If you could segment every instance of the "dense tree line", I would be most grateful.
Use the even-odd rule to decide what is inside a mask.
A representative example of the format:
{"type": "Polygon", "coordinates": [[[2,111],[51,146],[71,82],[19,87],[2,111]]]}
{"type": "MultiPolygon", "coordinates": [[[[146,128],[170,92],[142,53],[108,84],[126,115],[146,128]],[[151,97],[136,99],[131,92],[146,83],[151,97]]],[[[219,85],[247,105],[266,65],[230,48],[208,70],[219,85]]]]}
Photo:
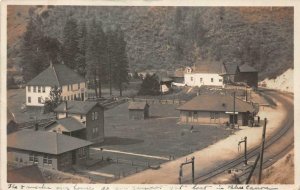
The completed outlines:
{"type": "Polygon", "coordinates": [[[43,19],[38,15],[32,13],[25,32],[23,36],[20,52],[21,52],[21,65],[25,81],[28,81],[34,77],[43,70],[49,66],[50,62],[55,63],[63,63],[86,78],[89,82],[90,86],[94,88],[95,90],[96,97],[102,97],[102,84],[108,84],[110,88],[110,95],[112,95],[112,87],[119,89],[120,95],[121,97],[124,83],[128,83],[128,60],[126,52],[126,42],[124,39],[124,32],[118,27],[104,31],[100,20],[95,18],[88,20],[78,20],[74,18],[67,19],[63,29],[63,36],[62,40],[48,36],[44,33],[42,28],[43,24],[43,19]]]}

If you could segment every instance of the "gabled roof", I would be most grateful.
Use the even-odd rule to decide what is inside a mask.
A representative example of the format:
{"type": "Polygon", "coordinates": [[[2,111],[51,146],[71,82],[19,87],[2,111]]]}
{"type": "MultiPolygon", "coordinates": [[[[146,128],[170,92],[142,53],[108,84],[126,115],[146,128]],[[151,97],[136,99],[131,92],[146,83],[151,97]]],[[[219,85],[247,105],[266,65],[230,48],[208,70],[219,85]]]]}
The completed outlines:
{"type": "MultiPolygon", "coordinates": [[[[232,96],[224,95],[210,94],[212,95],[200,95],[195,97],[191,100],[182,105],[177,108],[178,110],[195,111],[214,111],[229,112],[233,112],[234,107],[233,106],[233,101],[234,101],[232,96]]],[[[249,111],[250,112],[254,112],[254,107],[249,103],[248,103],[236,98],[235,101],[235,111],[238,112],[245,112],[249,111]]]]}
{"type": "Polygon", "coordinates": [[[69,117],[65,118],[59,119],[55,121],[47,126],[46,127],[48,131],[50,129],[48,128],[53,128],[59,125],[63,127],[68,131],[66,132],[70,132],[80,130],[85,128],[85,125],[72,117],[69,117]]]}
{"type": "Polygon", "coordinates": [[[229,63],[231,64],[223,64],[225,65],[226,73],[226,74],[230,75],[234,75],[236,72],[238,65],[234,63],[229,63]]]}
{"type": "Polygon", "coordinates": [[[130,102],[128,108],[130,110],[144,110],[146,106],[150,106],[145,102],[130,102]]]}
{"type": "Polygon", "coordinates": [[[242,72],[258,72],[256,69],[247,64],[242,64],[244,65],[239,66],[239,71],[242,72]]]}
{"type": "Polygon", "coordinates": [[[57,86],[61,86],[65,85],[78,83],[83,82],[85,82],[85,79],[77,73],[63,64],[51,64],[48,68],[43,71],[30,81],[26,84],[29,86],[50,86],[52,87],[57,86]]]}
{"type": "Polygon", "coordinates": [[[90,101],[67,101],[67,109],[66,108],[66,103],[64,102],[61,103],[58,107],[54,109],[54,112],[62,113],[66,113],[66,112],[70,113],[79,114],[85,115],[86,114],[93,108],[97,105],[102,107],[98,102],[90,101]]]}
{"type": "Polygon", "coordinates": [[[7,177],[7,181],[10,183],[45,183],[45,180],[40,170],[37,165],[28,165],[30,166],[25,166],[20,168],[9,170],[8,169],[7,177]]]}
{"type": "Polygon", "coordinates": [[[218,61],[206,60],[201,60],[201,63],[196,65],[192,67],[192,73],[216,73],[221,74],[219,73],[224,73],[223,67],[224,68],[222,63],[218,61]]]}
{"type": "Polygon", "coordinates": [[[37,152],[51,154],[56,155],[73,150],[91,145],[92,143],[88,141],[57,133],[53,132],[41,131],[27,130],[21,130],[12,134],[8,135],[7,140],[7,146],[11,148],[21,149],[24,150],[37,152]]]}

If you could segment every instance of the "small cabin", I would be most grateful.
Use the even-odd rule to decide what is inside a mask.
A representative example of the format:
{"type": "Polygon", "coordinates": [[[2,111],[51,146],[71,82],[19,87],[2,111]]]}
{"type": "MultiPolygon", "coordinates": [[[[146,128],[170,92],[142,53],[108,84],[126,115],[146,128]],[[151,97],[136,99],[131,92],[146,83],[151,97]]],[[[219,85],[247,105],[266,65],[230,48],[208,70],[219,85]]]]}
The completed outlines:
{"type": "Polygon", "coordinates": [[[148,103],[144,102],[130,102],[128,107],[129,113],[129,119],[134,120],[141,120],[149,118],[149,107],[148,103]]]}

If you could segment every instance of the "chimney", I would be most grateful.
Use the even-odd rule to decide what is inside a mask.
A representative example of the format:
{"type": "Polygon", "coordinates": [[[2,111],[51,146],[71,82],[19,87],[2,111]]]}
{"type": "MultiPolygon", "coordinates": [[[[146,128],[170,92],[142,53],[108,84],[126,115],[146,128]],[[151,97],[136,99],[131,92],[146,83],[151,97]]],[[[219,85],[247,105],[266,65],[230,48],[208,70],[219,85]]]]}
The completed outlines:
{"type": "Polygon", "coordinates": [[[65,101],[65,104],[64,111],[66,111],[66,119],[68,116],[68,108],[67,101],[65,101]]]}

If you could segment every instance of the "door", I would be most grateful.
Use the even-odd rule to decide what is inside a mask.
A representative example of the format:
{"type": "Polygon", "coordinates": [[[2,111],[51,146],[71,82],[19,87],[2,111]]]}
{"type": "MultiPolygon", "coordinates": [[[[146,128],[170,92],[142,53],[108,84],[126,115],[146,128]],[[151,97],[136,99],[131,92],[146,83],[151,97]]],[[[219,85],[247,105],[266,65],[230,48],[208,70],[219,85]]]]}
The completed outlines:
{"type": "Polygon", "coordinates": [[[81,100],[84,101],[84,93],[81,93],[81,100]]]}
{"type": "Polygon", "coordinates": [[[72,165],[75,165],[76,163],[76,150],[72,151],[72,165]]]}
{"type": "Polygon", "coordinates": [[[233,123],[237,124],[237,115],[230,115],[230,123],[232,124],[233,123]],[[234,121],[235,121],[235,122],[234,123],[234,121]]]}
{"type": "Polygon", "coordinates": [[[188,111],[188,122],[191,122],[189,123],[193,122],[193,118],[191,110],[189,113],[188,111]]]}

